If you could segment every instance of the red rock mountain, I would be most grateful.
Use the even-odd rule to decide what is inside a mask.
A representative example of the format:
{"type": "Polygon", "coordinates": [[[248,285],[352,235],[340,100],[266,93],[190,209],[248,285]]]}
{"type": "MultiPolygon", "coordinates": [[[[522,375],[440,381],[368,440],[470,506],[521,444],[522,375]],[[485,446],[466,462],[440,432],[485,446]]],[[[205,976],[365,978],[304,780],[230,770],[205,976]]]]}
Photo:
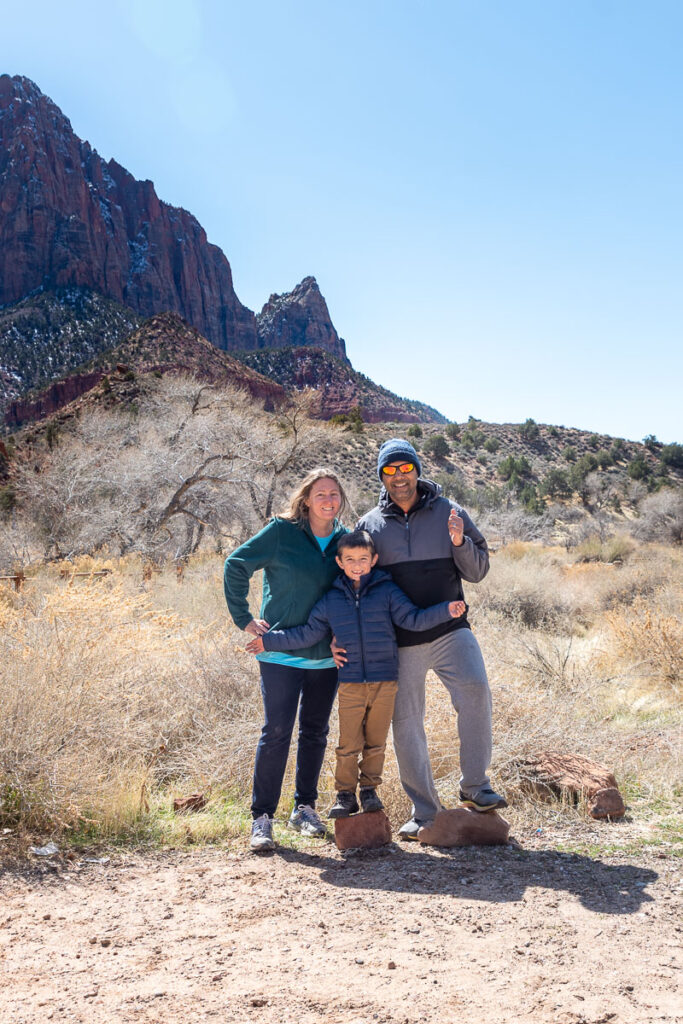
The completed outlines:
{"type": "Polygon", "coordinates": [[[36,289],[75,285],[88,287],[146,316],[166,310],[178,312],[215,345],[224,349],[255,349],[258,345],[255,315],[240,303],[234,291],[230,266],[221,249],[208,243],[205,231],[190,213],[160,201],[151,181],[138,181],[114,160],[104,161],[89,144],[79,139],[61,110],[26,77],[2,75],[0,79],[0,306],[16,302],[36,289]]]}
{"type": "Polygon", "coordinates": [[[281,295],[272,294],[257,317],[259,346],[266,348],[279,348],[301,346],[313,346],[321,348],[348,363],[344,340],[340,338],[331,320],[327,305],[314,277],[308,276],[290,292],[281,295]]]}

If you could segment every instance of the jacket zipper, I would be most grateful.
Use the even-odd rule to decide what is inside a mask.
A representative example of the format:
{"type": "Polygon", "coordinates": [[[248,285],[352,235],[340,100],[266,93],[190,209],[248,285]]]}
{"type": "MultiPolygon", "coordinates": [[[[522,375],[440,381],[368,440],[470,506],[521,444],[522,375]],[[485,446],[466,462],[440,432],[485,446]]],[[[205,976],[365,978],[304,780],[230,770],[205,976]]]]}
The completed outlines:
{"type": "Polygon", "coordinates": [[[361,658],[363,682],[366,682],[365,654],[363,628],[362,625],[362,618],[360,612],[360,592],[354,594],[354,598],[358,621],[358,626],[361,645],[361,658]]]}

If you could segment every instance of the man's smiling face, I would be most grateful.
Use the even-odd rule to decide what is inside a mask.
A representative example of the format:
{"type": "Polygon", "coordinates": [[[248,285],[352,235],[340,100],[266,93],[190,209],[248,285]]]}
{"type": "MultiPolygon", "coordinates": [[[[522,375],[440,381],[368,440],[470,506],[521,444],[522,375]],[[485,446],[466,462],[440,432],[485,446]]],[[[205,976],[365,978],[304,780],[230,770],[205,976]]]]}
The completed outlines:
{"type": "Polygon", "coordinates": [[[392,467],[397,467],[396,472],[391,476],[382,471],[382,481],[391,499],[398,505],[406,511],[414,505],[417,499],[417,493],[418,473],[415,467],[408,473],[402,473],[399,467],[407,465],[407,459],[399,459],[387,464],[392,467]]]}

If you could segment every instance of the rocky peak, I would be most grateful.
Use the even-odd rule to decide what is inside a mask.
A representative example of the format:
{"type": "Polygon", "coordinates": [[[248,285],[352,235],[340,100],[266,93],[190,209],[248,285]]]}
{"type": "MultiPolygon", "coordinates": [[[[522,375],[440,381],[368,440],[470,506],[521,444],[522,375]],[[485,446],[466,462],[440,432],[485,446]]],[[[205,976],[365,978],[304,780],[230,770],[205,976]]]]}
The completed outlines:
{"type": "Polygon", "coordinates": [[[146,316],[168,309],[179,313],[213,343],[223,349],[255,349],[258,343],[254,314],[240,303],[234,291],[230,266],[221,249],[208,243],[205,231],[191,214],[160,201],[151,181],[138,181],[114,160],[104,161],[90,145],[77,137],[64,113],[27,77],[2,75],[0,79],[0,305],[12,304],[38,289],[71,286],[88,287],[146,316]]]}
{"type": "Polygon", "coordinates": [[[331,320],[326,302],[314,277],[306,276],[290,293],[272,294],[257,317],[259,348],[279,348],[299,346],[311,346],[318,347],[348,363],[344,340],[340,338],[331,320]]]}

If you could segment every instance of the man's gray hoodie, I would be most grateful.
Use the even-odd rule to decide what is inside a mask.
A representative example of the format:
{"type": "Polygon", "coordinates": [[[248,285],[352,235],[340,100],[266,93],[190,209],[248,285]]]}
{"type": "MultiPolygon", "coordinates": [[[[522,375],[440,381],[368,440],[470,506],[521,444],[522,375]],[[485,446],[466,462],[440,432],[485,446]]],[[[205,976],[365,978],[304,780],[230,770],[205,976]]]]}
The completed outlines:
{"type": "MultiPolygon", "coordinates": [[[[465,511],[457,503],[442,496],[441,487],[430,480],[420,479],[418,483],[418,502],[407,514],[390,499],[386,489],[382,488],[378,505],[363,516],[357,524],[357,529],[366,530],[371,536],[378,552],[378,565],[387,571],[416,606],[425,608],[443,601],[465,600],[461,581],[480,582],[489,570],[489,556],[486,541],[465,511]],[[464,521],[464,543],[457,548],[451,543],[447,521],[453,508],[464,521]]],[[[469,628],[466,615],[424,631],[417,632],[397,627],[396,632],[399,648],[427,643],[458,628],[469,628]]]]}

